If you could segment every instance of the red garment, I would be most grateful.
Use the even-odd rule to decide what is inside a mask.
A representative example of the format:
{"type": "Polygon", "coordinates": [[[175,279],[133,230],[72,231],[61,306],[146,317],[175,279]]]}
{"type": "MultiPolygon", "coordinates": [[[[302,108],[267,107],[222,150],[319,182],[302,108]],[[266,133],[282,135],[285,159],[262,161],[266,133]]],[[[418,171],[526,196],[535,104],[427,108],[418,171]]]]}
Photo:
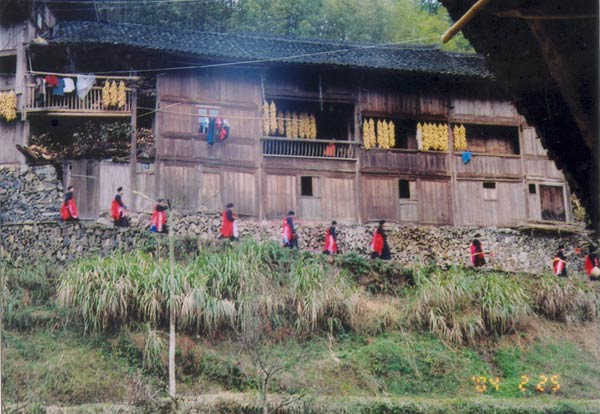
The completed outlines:
{"type": "Polygon", "coordinates": [[[381,256],[383,251],[384,245],[384,239],[382,235],[378,232],[378,229],[375,229],[374,233],[373,231],[373,236],[371,244],[371,251],[376,252],[378,256],[381,256]]]}
{"type": "Polygon", "coordinates": [[[282,226],[282,232],[283,244],[286,245],[290,243],[294,238],[295,240],[295,233],[293,227],[293,218],[290,218],[292,222],[291,226],[288,220],[288,216],[283,219],[282,226]]]}
{"type": "Polygon", "coordinates": [[[565,261],[559,257],[558,256],[554,258],[553,263],[553,271],[555,275],[562,275],[563,271],[565,267],[565,261]]]}
{"type": "Polygon", "coordinates": [[[337,254],[338,250],[337,242],[334,236],[331,231],[332,227],[329,227],[326,232],[325,242],[323,250],[325,252],[327,252],[331,255],[337,254]]]}
{"type": "Polygon", "coordinates": [[[587,275],[590,276],[592,271],[594,267],[600,267],[600,261],[597,256],[592,259],[589,255],[585,255],[585,261],[584,265],[585,269],[587,275]]]}
{"type": "Polygon", "coordinates": [[[482,266],[485,264],[485,260],[483,251],[478,251],[477,247],[473,244],[471,244],[470,249],[470,260],[472,265],[476,267],[482,266]]]}
{"type": "Polygon", "coordinates": [[[164,211],[158,211],[155,206],[155,208],[152,214],[151,221],[151,226],[155,228],[158,233],[159,231],[159,233],[163,231],[163,226],[166,225],[167,221],[166,212],[164,211]]]}
{"type": "Polygon", "coordinates": [[[45,78],[46,84],[51,87],[57,87],[59,83],[59,81],[57,77],[52,75],[47,75],[45,78]]]}
{"type": "Polygon", "coordinates": [[[221,228],[220,233],[222,237],[227,238],[234,237],[234,220],[230,220],[227,216],[227,210],[222,211],[222,224],[221,228]]]}
{"type": "Polygon", "coordinates": [[[78,212],[76,204],[73,198],[71,198],[67,201],[63,202],[62,206],[61,207],[60,214],[63,221],[66,221],[70,219],[78,219],[78,212]]]}
{"type": "Polygon", "coordinates": [[[119,204],[117,200],[113,200],[112,202],[111,209],[111,216],[115,221],[119,220],[122,216],[124,211],[123,207],[119,204]]]}

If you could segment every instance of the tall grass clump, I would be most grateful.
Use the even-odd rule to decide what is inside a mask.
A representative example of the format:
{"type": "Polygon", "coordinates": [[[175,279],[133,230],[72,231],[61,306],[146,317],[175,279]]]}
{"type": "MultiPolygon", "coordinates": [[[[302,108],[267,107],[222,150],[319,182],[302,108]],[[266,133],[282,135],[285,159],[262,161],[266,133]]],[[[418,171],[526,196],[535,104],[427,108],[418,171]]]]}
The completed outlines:
{"type": "Polygon", "coordinates": [[[513,331],[516,323],[530,311],[529,298],[524,289],[514,277],[500,274],[475,272],[462,268],[454,267],[447,271],[424,266],[415,272],[415,287],[411,293],[412,299],[409,308],[409,319],[413,326],[430,330],[444,340],[457,344],[469,344],[486,335],[499,335],[513,331]]]}
{"type": "Polygon", "coordinates": [[[168,261],[143,252],[121,253],[109,257],[84,260],[71,267],[61,277],[58,289],[58,303],[75,311],[83,320],[88,331],[97,332],[139,323],[149,323],[154,326],[166,325],[169,311],[173,307],[177,316],[178,328],[193,332],[202,332],[211,335],[240,322],[240,309],[249,299],[258,304],[260,313],[273,321],[291,326],[299,334],[311,333],[319,329],[329,329],[333,326],[350,325],[356,306],[355,294],[350,285],[337,269],[318,257],[293,253],[282,249],[275,243],[259,243],[252,241],[244,241],[232,246],[203,249],[186,263],[177,263],[175,267],[173,293],[170,297],[170,277],[168,261]]]}
{"type": "Polygon", "coordinates": [[[595,319],[599,314],[600,299],[599,294],[589,287],[585,282],[566,278],[558,278],[553,275],[545,275],[538,279],[534,291],[534,304],[536,312],[544,316],[549,319],[564,322],[590,321],[595,319]]]}

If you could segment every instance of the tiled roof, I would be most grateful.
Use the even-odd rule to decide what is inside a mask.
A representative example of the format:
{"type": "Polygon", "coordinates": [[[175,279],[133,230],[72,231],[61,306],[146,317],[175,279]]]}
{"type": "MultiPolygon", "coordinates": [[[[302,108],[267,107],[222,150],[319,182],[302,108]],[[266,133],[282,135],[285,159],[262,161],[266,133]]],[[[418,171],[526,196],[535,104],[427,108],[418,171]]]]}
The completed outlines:
{"type": "Polygon", "coordinates": [[[300,39],[277,38],[253,35],[188,31],[133,24],[114,24],[91,22],[65,22],[58,25],[49,41],[54,44],[97,44],[114,45],[183,54],[188,54],[227,61],[252,61],[271,60],[287,63],[334,66],[388,70],[438,75],[483,78],[493,78],[486,68],[482,58],[476,55],[452,53],[422,46],[380,46],[369,44],[341,43],[300,39]]]}

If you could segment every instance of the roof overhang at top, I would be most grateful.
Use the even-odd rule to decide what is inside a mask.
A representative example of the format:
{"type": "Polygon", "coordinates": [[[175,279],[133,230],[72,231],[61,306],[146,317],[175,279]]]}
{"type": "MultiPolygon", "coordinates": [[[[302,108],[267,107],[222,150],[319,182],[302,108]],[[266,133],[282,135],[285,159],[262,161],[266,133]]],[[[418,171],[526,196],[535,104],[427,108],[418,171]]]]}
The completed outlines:
{"type": "MultiPolygon", "coordinates": [[[[537,127],[545,147],[564,171],[571,185],[582,199],[598,230],[600,230],[600,176],[598,172],[600,161],[600,146],[598,136],[598,0],[490,0],[461,31],[479,53],[485,56],[489,68],[496,76],[499,83],[511,96],[520,113],[524,115],[530,124],[537,127]]],[[[474,4],[476,0],[441,0],[453,19],[457,20],[474,4]]]]}
{"type": "Polygon", "coordinates": [[[231,62],[266,63],[280,63],[329,66],[383,70],[451,77],[460,77],[482,79],[494,79],[485,67],[484,60],[477,55],[452,53],[421,46],[381,46],[370,44],[358,44],[266,37],[251,35],[187,31],[133,24],[112,24],[92,22],[65,22],[56,27],[49,41],[51,45],[103,45],[120,46],[169,54],[174,53],[231,62]]]}
{"type": "Polygon", "coordinates": [[[35,1],[29,0],[3,0],[0,5],[0,23],[7,23],[23,21],[32,16],[32,12],[36,7],[46,5],[52,13],[59,21],[77,20],[97,20],[96,6],[93,1],[82,2],[81,0],[39,0],[35,1]]]}

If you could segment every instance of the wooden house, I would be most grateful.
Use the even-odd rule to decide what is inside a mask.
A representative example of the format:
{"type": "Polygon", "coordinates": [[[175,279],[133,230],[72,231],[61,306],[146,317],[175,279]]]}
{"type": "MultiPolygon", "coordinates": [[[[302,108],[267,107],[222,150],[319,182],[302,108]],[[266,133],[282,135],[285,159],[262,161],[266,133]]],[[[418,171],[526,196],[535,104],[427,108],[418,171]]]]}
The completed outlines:
{"type": "MultiPolygon", "coordinates": [[[[88,116],[132,116],[133,124],[142,110],[152,121],[158,151],[154,160],[136,160],[133,150],[129,165],[97,160],[66,161],[65,178],[86,193],[78,199],[90,218],[108,207],[118,185],[156,197],[177,199],[179,209],[189,212],[221,209],[225,203],[234,202],[240,214],[259,219],[276,219],[293,209],[304,220],[358,223],[381,219],[405,223],[444,225],[512,226],[529,221],[570,222],[570,192],[564,177],[546,155],[535,132],[512,105],[478,56],[449,53],[434,48],[402,45],[384,46],[183,31],[129,24],[118,25],[86,21],[62,21],[39,43],[28,44],[33,67],[26,76],[34,77],[47,72],[92,73],[112,79],[125,75],[132,88],[123,114],[104,110],[95,97],[82,112],[80,100],[61,101],[61,110],[34,106],[29,90],[23,89],[22,124],[33,117],[88,116]],[[228,137],[222,140],[206,131],[206,120],[228,120],[228,137]],[[137,105],[134,81],[140,78],[153,89],[142,105],[137,105]],[[465,144],[471,156],[463,155],[465,144]]],[[[148,212],[151,203],[132,196],[131,207],[148,212]]]]}

